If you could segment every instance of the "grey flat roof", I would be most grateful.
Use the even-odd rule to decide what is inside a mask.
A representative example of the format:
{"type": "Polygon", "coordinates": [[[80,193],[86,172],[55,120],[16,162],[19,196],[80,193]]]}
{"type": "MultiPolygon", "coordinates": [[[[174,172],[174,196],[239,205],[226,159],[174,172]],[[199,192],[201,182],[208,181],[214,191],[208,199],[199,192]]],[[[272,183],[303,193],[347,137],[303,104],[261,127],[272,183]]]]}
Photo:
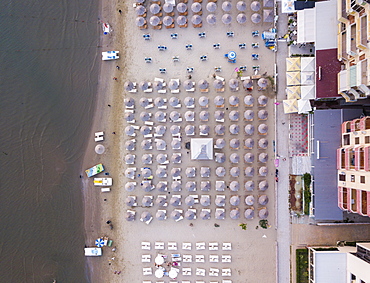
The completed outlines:
{"type": "Polygon", "coordinates": [[[339,209],[337,191],[338,191],[337,182],[336,155],[336,150],[340,147],[341,137],[342,109],[331,109],[329,110],[315,110],[313,117],[313,122],[314,152],[312,159],[314,183],[314,214],[316,220],[343,220],[343,211],[339,209]]]}

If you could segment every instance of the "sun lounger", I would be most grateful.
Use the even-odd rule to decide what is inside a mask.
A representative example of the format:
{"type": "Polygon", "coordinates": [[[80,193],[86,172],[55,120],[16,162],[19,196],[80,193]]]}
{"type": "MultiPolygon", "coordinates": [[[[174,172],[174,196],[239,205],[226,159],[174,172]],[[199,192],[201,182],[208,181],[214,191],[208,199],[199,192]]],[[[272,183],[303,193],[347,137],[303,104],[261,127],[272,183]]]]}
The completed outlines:
{"type": "Polygon", "coordinates": [[[222,283],[232,283],[232,280],[222,280],[222,283]]]}
{"type": "Polygon", "coordinates": [[[146,268],[143,268],[143,275],[146,276],[152,275],[152,268],[150,267],[146,268]]]}
{"type": "Polygon", "coordinates": [[[155,249],[158,250],[164,250],[165,249],[165,245],[164,242],[155,242],[155,249]]]}
{"type": "Polygon", "coordinates": [[[194,67],[187,67],[187,73],[193,73],[194,71],[194,67]]]}
{"type": "Polygon", "coordinates": [[[246,43],[240,43],[239,46],[240,49],[245,49],[246,47],[246,43]]]}
{"type": "Polygon", "coordinates": [[[183,262],[189,262],[187,263],[192,262],[192,255],[183,255],[183,262]]]}
{"type": "Polygon", "coordinates": [[[102,141],[104,141],[104,132],[96,132],[95,135],[95,142],[102,141]]]}
{"type": "Polygon", "coordinates": [[[181,283],[191,283],[191,281],[190,281],[184,280],[186,281],[182,280],[181,283]]]}
{"type": "Polygon", "coordinates": [[[229,268],[223,268],[222,271],[222,276],[231,276],[231,269],[229,268]]]}
{"type": "Polygon", "coordinates": [[[213,263],[215,263],[219,262],[219,256],[217,255],[209,255],[209,261],[213,263]]]}
{"type": "Polygon", "coordinates": [[[202,32],[198,33],[198,36],[201,38],[205,38],[206,37],[206,33],[205,32],[202,32]]]}
{"type": "Polygon", "coordinates": [[[232,31],[228,32],[226,32],[227,37],[234,37],[234,32],[232,31]]]}
{"type": "Polygon", "coordinates": [[[159,68],[159,72],[163,74],[167,73],[166,72],[166,68],[159,68]]]}
{"type": "Polygon", "coordinates": [[[168,250],[177,250],[177,243],[175,242],[168,242],[168,250]]]}
{"type": "Polygon", "coordinates": [[[222,255],[222,262],[225,263],[231,263],[231,255],[222,255]]]}
{"type": "Polygon", "coordinates": [[[144,280],[146,281],[142,281],[142,283],[152,283],[152,281],[148,281],[144,280]]]}
{"type": "Polygon", "coordinates": [[[150,242],[142,242],[141,245],[142,245],[142,249],[145,250],[150,250],[151,248],[150,242]]]}
{"type": "Polygon", "coordinates": [[[215,251],[218,250],[218,243],[216,242],[210,242],[209,245],[209,250],[215,251]]]}
{"type": "Polygon", "coordinates": [[[182,268],[182,275],[185,276],[191,276],[191,268],[189,267],[185,268],[182,268]]]}
{"type": "Polygon", "coordinates": [[[222,249],[223,250],[231,250],[232,248],[231,243],[226,243],[228,242],[224,243],[223,242],[222,249]]]}
{"type": "Polygon", "coordinates": [[[219,269],[215,268],[210,268],[209,272],[209,276],[219,276],[219,269]]]}
{"type": "Polygon", "coordinates": [[[205,283],[205,281],[202,281],[196,280],[195,283],[205,283]]]}
{"type": "Polygon", "coordinates": [[[145,121],[144,124],[149,126],[153,126],[154,124],[154,122],[150,121],[145,121]]]}
{"type": "Polygon", "coordinates": [[[205,261],[205,256],[203,255],[196,255],[195,258],[195,262],[202,263],[206,262],[205,261]]]}
{"type": "Polygon", "coordinates": [[[151,255],[142,255],[142,263],[147,263],[151,261],[151,255]]]}
{"type": "Polygon", "coordinates": [[[196,271],[196,275],[199,276],[205,276],[206,274],[206,270],[201,268],[197,268],[196,271]]]}

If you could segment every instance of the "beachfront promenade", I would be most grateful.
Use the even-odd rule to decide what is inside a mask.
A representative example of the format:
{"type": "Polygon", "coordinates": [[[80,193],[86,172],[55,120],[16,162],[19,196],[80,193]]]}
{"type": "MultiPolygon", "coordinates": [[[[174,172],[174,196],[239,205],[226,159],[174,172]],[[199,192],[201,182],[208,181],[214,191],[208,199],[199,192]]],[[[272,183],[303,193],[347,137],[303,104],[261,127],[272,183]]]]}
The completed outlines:
{"type": "MultiPolygon", "coordinates": [[[[127,14],[122,21],[125,27],[125,45],[113,44],[112,48],[122,51],[120,61],[106,63],[115,68],[116,63],[122,67],[117,75],[122,97],[113,103],[115,108],[121,103],[119,127],[114,130],[119,139],[120,155],[117,164],[119,173],[114,178],[113,190],[115,211],[111,218],[118,228],[114,232],[118,249],[110,269],[121,270],[126,282],[171,282],[167,274],[172,268],[164,263],[165,272],[162,279],[154,264],[158,253],[166,255],[166,261],[179,262],[172,267],[178,269],[177,282],[221,282],[226,279],[232,282],[277,282],[277,247],[274,150],[275,132],[275,94],[270,79],[274,74],[274,53],[265,47],[260,34],[272,27],[272,23],[252,23],[250,2],[245,10],[246,22],[240,25],[236,20],[239,13],[233,2],[231,10],[226,13],[218,2],[215,12],[207,12],[206,3],[201,3],[202,28],[194,28],[191,22],[193,13],[188,2],[188,27],[181,28],[175,23],[174,29],[155,29],[150,24],[150,3],[145,3],[148,29],[141,29],[136,26],[137,10],[127,3],[127,14]],[[189,148],[192,138],[202,138],[199,149],[189,148]],[[214,14],[217,23],[210,25],[206,20],[208,14],[214,14]],[[259,225],[260,219],[267,219],[270,227],[264,230],[259,225]],[[231,14],[231,23],[225,24],[222,20],[223,14],[231,14]],[[248,225],[245,231],[240,226],[241,222],[248,225]],[[253,36],[252,31],[259,31],[259,36],[253,36]],[[251,43],[258,44],[259,48],[253,48],[251,43]]],[[[120,279],[113,275],[109,282],[120,279]]],[[[176,22],[178,12],[174,10],[174,18],[176,22]]],[[[259,13],[264,14],[262,6],[259,13]]]]}

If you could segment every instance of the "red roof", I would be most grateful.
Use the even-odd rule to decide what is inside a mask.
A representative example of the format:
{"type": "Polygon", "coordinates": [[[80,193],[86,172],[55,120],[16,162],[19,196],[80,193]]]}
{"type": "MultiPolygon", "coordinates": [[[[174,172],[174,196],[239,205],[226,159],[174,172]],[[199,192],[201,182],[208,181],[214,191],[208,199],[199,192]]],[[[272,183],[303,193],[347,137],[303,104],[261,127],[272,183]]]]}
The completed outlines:
{"type": "Polygon", "coordinates": [[[335,49],[316,50],[316,98],[342,97],[338,92],[338,88],[337,75],[341,69],[341,63],[337,59],[337,48],[333,48],[335,49]],[[319,67],[321,70],[321,80],[319,80],[319,67]]]}

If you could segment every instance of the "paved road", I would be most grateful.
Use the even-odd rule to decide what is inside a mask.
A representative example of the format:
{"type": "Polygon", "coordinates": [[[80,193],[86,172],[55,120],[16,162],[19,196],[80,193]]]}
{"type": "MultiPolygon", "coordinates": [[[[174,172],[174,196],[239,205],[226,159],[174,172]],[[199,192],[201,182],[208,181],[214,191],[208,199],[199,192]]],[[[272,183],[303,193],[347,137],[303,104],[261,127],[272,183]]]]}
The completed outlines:
{"type": "MultiPolygon", "coordinates": [[[[290,282],[290,254],[291,234],[290,215],[288,203],[289,173],[289,158],[283,161],[284,157],[288,157],[288,131],[289,133],[288,124],[289,124],[288,117],[283,111],[283,107],[282,103],[280,105],[276,105],[276,128],[277,134],[276,147],[276,154],[280,155],[279,174],[279,180],[277,184],[276,196],[277,202],[277,259],[278,267],[277,282],[285,283],[290,282]]],[[[286,68],[285,59],[288,55],[288,48],[286,42],[278,42],[278,51],[276,54],[276,60],[278,76],[277,93],[277,101],[280,102],[286,98],[285,91],[286,86],[285,73],[286,68]]],[[[281,8],[281,1],[277,2],[279,17],[277,25],[278,37],[286,33],[287,29],[287,18],[286,14],[280,14],[281,8]]]]}

